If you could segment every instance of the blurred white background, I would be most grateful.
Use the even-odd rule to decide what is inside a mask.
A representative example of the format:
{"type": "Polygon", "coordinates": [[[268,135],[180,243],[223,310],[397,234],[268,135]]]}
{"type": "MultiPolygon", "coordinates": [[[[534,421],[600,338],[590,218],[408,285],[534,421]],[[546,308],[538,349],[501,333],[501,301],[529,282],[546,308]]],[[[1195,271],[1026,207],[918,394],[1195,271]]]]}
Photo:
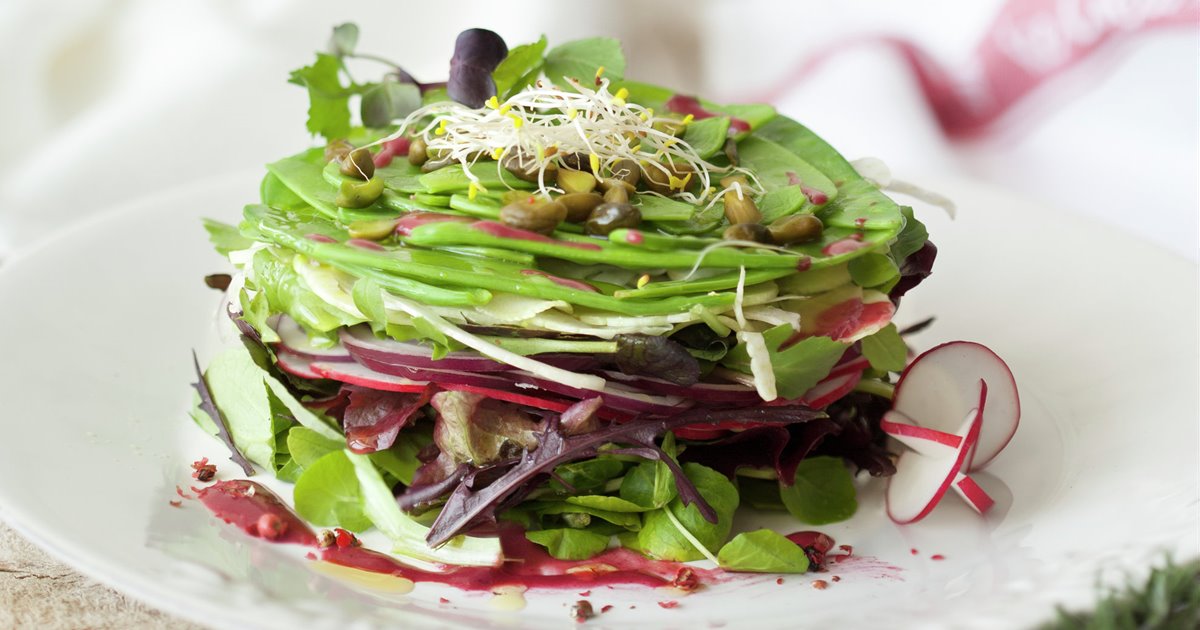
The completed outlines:
{"type": "Polygon", "coordinates": [[[1009,54],[1054,59],[1063,46],[1086,47],[1108,30],[1116,35],[1073,67],[1045,81],[977,138],[950,141],[936,121],[914,75],[896,48],[865,37],[886,34],[914,43],[963,81],[978,79],[977,43],[994,30],[1005,0],[787,2],[762,0],[571,3],[518,0],[503,2],[331,2],[272,0],[71,0],[52,3],[10,0],[0,3],[0,57],[7,60],[0,117],[0,256],[21,248],[52,230],[122,201],[227,173],[252,169],[310,143],[303,129],[307,95],[285,81],[290,69],[309,63],[333,24],[353,20],[362,26],[361,48],[398,60],[424,81],[444,79],[455,34],[472,25],[492,28],[514,46],[547,33],[553,43],[600,33],[624,40],[631,76],[734,102],[771,96],[781,110],[814,128],[850,157],[882,157],[899,177],[933,185],[945,174],[975,177],[1075,213],[1106,221],[1197,260],[1200,154],[1200,3],[1195,0],[1018,0],[1018,19],[999,20],[1013,41],[1009,54]],[[1141,23],[1165,15],[1183,23],[1140,31],[1141,23]],[[825,62],[802,76],[798,68],[820,54],[825,62]]]}

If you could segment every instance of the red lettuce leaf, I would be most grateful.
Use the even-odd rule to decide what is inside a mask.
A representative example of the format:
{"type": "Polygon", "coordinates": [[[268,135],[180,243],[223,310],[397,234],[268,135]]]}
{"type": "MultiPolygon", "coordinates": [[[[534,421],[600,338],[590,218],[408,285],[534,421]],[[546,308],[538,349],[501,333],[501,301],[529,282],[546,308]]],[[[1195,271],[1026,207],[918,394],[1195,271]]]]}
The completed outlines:
{"type": "Polygon", "coordinates": [[[342,418],[348,447],[355,453],[371,453],[388,449],[394,444],[400,430],[409,423],[417,412],[428,403],[432,394],[432,389],[428,388],[418,393],[403,393],[377,390],[347,385],[342,388],[342,392],[348,392],[348,401],[342,418]]]}

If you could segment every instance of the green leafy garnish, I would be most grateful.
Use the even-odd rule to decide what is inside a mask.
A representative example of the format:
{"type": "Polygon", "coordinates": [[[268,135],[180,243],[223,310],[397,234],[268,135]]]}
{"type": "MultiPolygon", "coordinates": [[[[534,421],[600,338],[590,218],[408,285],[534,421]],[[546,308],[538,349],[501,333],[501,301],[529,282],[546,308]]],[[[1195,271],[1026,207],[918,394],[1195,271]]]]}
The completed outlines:
{"type": "Polygon", "coordinates": [[[342,138],[349,134],[351,129],[351,117],[349,109],[349,94],[342,86],[339,76],[342,63],[338,57],[324,53],[317,53],[315,63],[293,71],[289,82],[304,87],[308,90],[310,102],[306,126],[310,133],[318,134],[328,139],[342,138]]]}
{"type": "Polygon", "coordinates": [[[566,78],[575,79],[586,85],[592,81],[600,68],[604,68],[604,76],[614,81],[622,79],[626,68],[625,58],[618,39],[598,37],[572,41],[554,47],[546,55],[544,73],[554,83],[566,89],[572,88],[566,78]]]}
{"type": "Polygon", "coordinates": [[[295,486],[294,496],[296,512],[306,520],[318,526],[332,527],[336,526],[355,532],[361,532],[371,526],[371,521],[364,512],[360,486],[356,478],[353,465],[341,449],[329,453],[306,465],[295,486]]]}
{"type": "MultiPolygon", "coordinates": [[[[799,398],[827,375],[845,352],[847,345],[826,337],[814,336],[799,341],[783,350],[778,349],[793,336],[794,332],[790,325],[784,324],[772,328],[763,333],[775,375],[777,390],[781,398],[792,399],[799,398]]],[[[722,362],[726,367],[751,374],[749,355],[743,343],[730,350],[722,362]]]]}
{"type": "Polygon", "coordinates": [[[609,543],[611,536],[598,534],[584,529],[564,528],[527,531],[525,536],[531,541],[546,548],[550,555],[560,560],[585,560],[605,550],[609,543]]]}
{"type": "Polygon", "coordinates": [[[499,100],[503,101],[535,81],[545,62],[543,54],[547,46],[547,40],[544,35],[536,42],[519,46],[510,50],[508,55],[492,73],[499,100]]]}
{"type": "Polygon", "coordinates": [[[841,521],[850,518],[857,510],[856,492],[853,477],[840,458],[822,456],[803,459],[796,470],[794,481],[791,485],[781,484],[781,498],[788,511],[796,518],[809,524],[818,525],[841,521]]]}
{"type": "Polygon", "coordinates": [[[895,324],[889,324],[877,332],[861,340],[862,352],[874,369],[882,371],[898,371],[903,370],[907,363],[908,347],[898,333],[895,324]]]}
{"type": "Polygon", "coordinates": [[[680,499],[676,498],[662,508],[646,513],[642,529],[634,538],[625,537],[641,551],[652,558],[682,562],[702,559],[707,555],[695,547],[666,514],[667,510],[691,536],[711,553],[725,542],[732,526],[732,517],[739,503],[736,487],[723,475],[707,467],[693,463],[685,463],[682,468],[685,474],[693,483],[703,497],[717,513],[718,519],[716,523],[710,523],[701,514],[695,505],[684,506],[680,499]]]}
{"type": "Polygon", "coordinates": [[[803,549],[787,538],[772,530],[762,529],[739,534],[721,548],[717,556],[720,566],[724,569],[732,571],[770,573],[802,573],[808,571],[809,561],[803,549]]]}

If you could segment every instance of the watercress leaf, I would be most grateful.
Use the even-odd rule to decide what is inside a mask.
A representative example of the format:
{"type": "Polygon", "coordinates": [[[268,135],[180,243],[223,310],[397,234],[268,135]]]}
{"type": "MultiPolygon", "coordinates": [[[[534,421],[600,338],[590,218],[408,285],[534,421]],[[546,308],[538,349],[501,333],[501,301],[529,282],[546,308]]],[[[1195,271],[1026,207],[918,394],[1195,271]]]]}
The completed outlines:
{"type": "Polygon", "coordinates": [[[366,89],[361,97],[361,117],[364,125],[373,128],[383,128],[388,126],[394,121],[403,118],[421,106],[420,88],[416,84],[398,82],[393,80],[385,80],[366,89]]]}
{"type": "Polygon", "coordinates": [[[299,478],[304,469],[293,459],[289,457],[284,464],[276,470],[275,475],[278,480],[294,484],[299,478]]]}
{"type": "Polygon", "coordinates": [[[822,456],[803,459],[796,470],[794,483],[790,486],[780,485],[781,498],[785,506],[794,517],[809,524],[819,525],[841,521],[850,518],[857,510],[856,492],[853,477],[841,459],[836,457],[822,456]]]}
{"type": "MultiPolygon", "coordinates": [[[[782,324],[763,332],[775,376],[778,393],[783,398],[796,400],[827,375],[845,352],[848,345],[823,336],[808,337],[784,349],[778,349],[793,336],[794,331],[789,324],[782,324]]],[[[749,355],[743,343],[732,348],[722,361],[722,365],[746,373],[751,373],[749,355]]]]}
{"type": "Polygon", "coordinates": [[[781,500],[778,480],[771,480],[747,478],[739,478],[738,486],[741,502],[754,508],[764,510],[776,510],[783,511],[787,509],[781,500]]]}
{"type": "Polygon", "coordinates": [[[721,548],[717,556],[721,568],[732,571],[771,573],[802,573],[808,570],[809,560],[803,549],[787,538],[767,528],[739,534],[721,548]]]}
{"type": "MultiPolygon", "coordinates": [[[[647,461],[634,466],[623,479],[619,492],[620,498],[648,509],[662,508],[678,496],[678,491],[672,471],[666,464],[660,461],[651,462],[647,461]]],[[[673,434],[669,432],[664,435],[661,449],[673,459],[677,453],[673,434]]]]}
{"type": "Polygon", "coordinates": [[[306,467],[296,483],[294,495],[297,513],[306,520],[318,526],[331,527],[337,526],[351,531],[360,532],[371,526],[371,522],[363,510],[363,499],[353,465],[341,449],[323,456],[306,467]]]}
{"type": "Polygon", "coordinates": [[[307,88],[310,100],[310,106],[308,112],[307,129],[314,134],[318,134],[330,140],[345,137],[351,131],[351,118],[348,101],[349,97],[340,82],[339,73],[341,63],[336,56],[318,52],[316,61],[311,65],[292,71],[290,82],[307,88]]]}
{"type": "Polygon", "coordinates": [[[566,497],[565,501],[570,504],[594,508],[613,512],[630,513],[643,512],[649,509],[631,501],[617,497],[601,495],[582,495],[566,497]]]}
{"type": "Polygon", "coordinates": [[[526,537],[531,541],[546,548],[550,555],[560,560],[585,560],[603,551],[608,547],[610,536],[595,533],[584,529],[562,528],[526,532],[526,537]]]}
{"type": "Polygon", "coordinates": [[[891,323],[870,336],[861,339],[862,354],[868,359],[873,369],[884,371],[898,371],[903,370],[907,363],[908,348],[899,334],[895,325],[891,323]]]}
{"type": "Polygon", "coordinates": [[[700,157],[706,159],[721,151],[728,137],[728,132],[730,124],[730,117],[714,116],[709,118],[694,121],[687,125],[684,132],[683,141],[693,148],[700,157]]]}
{"type": "Polygon", "coordinates": [[[685,463],[683,467],[684,474],[689,478],[703,497],[717,513],[718,519],[716,523],[710,523],[701,514],[695,505],[684,506],[678,497],[663,508],[646,513],[644,517],[643,526],[636,539],[636,548],[646,555],[653,558],[680,562],[700,559],[704,556],[679,530],[666,513],[668,509],[677,521],[702,545],[710,551],[719,549],[730,533],[733,514],[740,502],[736,487],[721,473],[695,463],[685,463]]]}
{"type": "MultiPolygon", "coordinates": [[[[596,458],[587,460],[561,465],[554,470],[556,476],[577,491],[589,491],[603,487],[607,481],[620,475],[624,470],[625,465],[619,460],[608,458],[596,458]]],[[[555,491],[564,492],[568,490],[557,480],[551,480],[550,485],[555,491]]]]}
{"type": "Polygon", "coordinates": [[[299,466],[306,467],[311,465],[330,452],[341,451],[346,447],[344,441],[331,439],[303,426],[294,426],[288,432],[286,440],[288,451],[299,466]]]}
{"type": "Polygon", "coordinates": [[[848,264],[848,270],[853,281],[860,286],[865,288],[876,287],[891,281],[899,276],[899,269],[889,255],[877,253],[868,253],[857,258],[850,260],[848,264]]]}
{"type": "Polygon", "coordinates": [[[338,57],[353,54],[357,45],[359,37],[359,27],[354,23],[348,22],[335,26],[332,31],[328,46],[329,53],[338,57]]]}
{"type": "Polygon", "coordinates": [[[543,35],[537,42],[521,45],[511,50],[508,55],[492,73],[498,96],[502,101],[527,86],[526,77],[535,77],[545,63],[543,55],[547,46],[547,38],[543,35]]]}
{"type": "Polygon", "coordinates": [[[627,530],[636,531],[642,527],[641,514],[633,512],[621,512],[608,510],[588,505],[579,505],[562,502],[538,502],[531,505],[531,509],[540,516],[566,515],[588,515],[603,520],[627,530]]]}
{"type": "Polygon", "coordinates": [[[614,81],[622,80],[626,66],[626,62],[618,39],[598,37],[568,42],[555,47],[546,54],[544,72],[550,80],[561,87],[570,89],[570,85],[565,78],[574,78],[587,85],[593,78],[600,67],[605,69],[604,76],[614,81]]]}

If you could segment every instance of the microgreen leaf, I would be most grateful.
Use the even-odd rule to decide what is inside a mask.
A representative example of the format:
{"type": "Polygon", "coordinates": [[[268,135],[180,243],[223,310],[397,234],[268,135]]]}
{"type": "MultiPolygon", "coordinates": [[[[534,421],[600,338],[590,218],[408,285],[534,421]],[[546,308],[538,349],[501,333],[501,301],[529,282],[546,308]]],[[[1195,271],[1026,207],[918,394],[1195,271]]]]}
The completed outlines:
{"type": "Polygon", "coordinates": [[[381,128],[386,127],[396,120],[401,119],[421,106],[421,96],[420,89],[416,84],[398,82],[394,80],[385,80],[366,89],[363,93],[361,101],[361,117],[364,125],[373,128],[381,128]]]}
{"type": "Polygon", "coordinates": [[[793,542],[775,531],[764,529],[739,534],[721,548],[718,554],[718,562],[723,569],[734,571],[772,573],[802,573],[808,570],[809,560],[803,549],[793,542]]]}
{"type": "Polygon", "coordinates": [[[334,27],[327,47],[330,54],[340,57],[354,54],[359,38],[359,29],[357,25],[353,23],[344,23],[334,27]]]}
{"type": "Polygon", "coordinates": [[[351,127],[351,117],[348,103],[349,97],[340,82],[339,73],[341,62],[336,56],[318,52],[316,61],[311,65],[292,71],[289,81],[294,84],[306,87],[309,93],[310,105],[308,112],[307,128],[311,133],[320,135],[328,139],[342,138],[349,134],[351,127]]]}
{"type": "Polygon", "coordinates": [[[544,59],[543,55],[547,46],[547,38],[543,35],[537,42],[521,45],[511,50],[508,55],[492,73],[497,93],[501,101],[506,100],[510,96],[533,82],[544,65],[544,59]]]}
{"type": "Polygon", "coordinates": [[[690,463],[683,465],[683,472],[717,513],[717,522],[710,522],[702,516],[695,506],[684,506],[681,500],[677,498],[661,509],[649,512],[645,515],[642,530],[638,533],[636,547],[645,554],[653,558],[681,562],[701,559],[706,555],[691,543],[666,513],[668,509],[682,527],[703,546],[709,551],[720,548],[728,536],[732,525],[732,517],[739,503],[738,493],[734,486],[724,475],[699,464],[690,463]]]}
{"type": "Polygon", "coordinates": [[[473,108],[482,107],[486,101],[497,93],[497,87],[491,74],[508,54],[508,49],[502,38],[493,31],[475,28],[466,30],[460,33],[456,40],[454,53],[451,59],[449,79],[447,83],[447,92],[453,100],[473,108]]]}
{"type": "Polygon", "coordinates": [[[557,85],[566,88],[571,87],[564,77],[576,79],[585,84],[593,80],[597,71],[601,67],[605,68],[604,77],[617,81],[623,78],[626,66],[625,59],[618,39],[598,37],[564,43],[550,50],[546,55],[544,71],[547,77],[557,85]]]}
{"type": "Polygon", "coordinates": [[[795,474],[795,481],[791,486],[781,485],[781,498],[785,506],[794,517],[809,524],[819,525],[841,521],[850,518],[857,510],[856,492],[852,475],[840,458],[823,456],[809,458],[800,462],[795,474]]]}
{"type": "MultiPolygon", "coordinates": [[[[789,324],[782,324],[763,332],[775,375],[779,396],[788,399],[799,398],[826,376],[845,352],[846,344],[821,336],[809,337],[783,349],[779,348],[793,336],[794,331],[789,324]]],[[[749,356],[744,343],[730,350],[722,362],[726,367],[751,374],[749,356]]]]}

